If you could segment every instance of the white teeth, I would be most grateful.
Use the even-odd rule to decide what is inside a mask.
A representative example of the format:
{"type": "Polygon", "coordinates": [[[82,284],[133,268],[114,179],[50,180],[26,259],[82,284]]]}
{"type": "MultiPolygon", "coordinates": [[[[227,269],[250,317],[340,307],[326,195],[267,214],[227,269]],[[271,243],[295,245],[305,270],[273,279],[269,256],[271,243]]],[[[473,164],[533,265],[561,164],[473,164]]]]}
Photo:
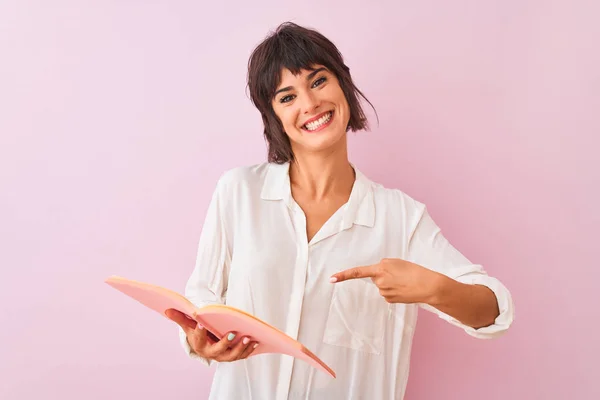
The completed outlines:
{"type": "Polygon", "coordinates": [[[315,121],[305,124],[304,126],[307,130],[312,131],[317,129],[330,120],[332,115],[332,112],[328,112],[328,113],[319,119],[315,121]]]}

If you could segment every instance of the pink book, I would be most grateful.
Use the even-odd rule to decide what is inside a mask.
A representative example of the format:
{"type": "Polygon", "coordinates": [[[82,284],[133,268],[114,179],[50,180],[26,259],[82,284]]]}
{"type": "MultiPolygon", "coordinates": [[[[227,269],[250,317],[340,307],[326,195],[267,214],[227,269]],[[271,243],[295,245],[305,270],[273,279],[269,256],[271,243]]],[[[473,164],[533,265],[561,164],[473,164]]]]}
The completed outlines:
{"type": "Polygon", "coordinates": [[[133,298],[149,308],[158,312],[166,318],[165,310],[175,309],[183,313],[193,320],[192,315],[197,314],[196,322],[205,327],[208,333],[213,336],[213,340],[217,340],[229,332],[236,332],[236,337],[232,343],[234,346],[241,338],[246,336],[260,344],[253,352],[251,356],[266,353],[278,353],[295,357],[304,361],[335,378],[335,372],[302,344],[278,329],[255,317],[243,311],[227,305],[210,305],[199,308],[194,305],[186,298],[178,293],[162,287],[111,275],[105,282],[116,289],[133,298]]]}

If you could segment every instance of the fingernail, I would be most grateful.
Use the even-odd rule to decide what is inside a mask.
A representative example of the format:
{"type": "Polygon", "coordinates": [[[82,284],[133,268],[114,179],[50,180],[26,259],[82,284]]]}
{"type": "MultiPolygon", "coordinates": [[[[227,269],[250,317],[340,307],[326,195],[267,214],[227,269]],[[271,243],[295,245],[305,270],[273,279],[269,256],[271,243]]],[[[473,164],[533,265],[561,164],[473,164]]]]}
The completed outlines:
{"type": "Polygon", "coordinates": [[[229,333],[228,338],[229,341],[233,340],[235,338],[235,334],[233,333],[229,333]]]}
{"type": "Polygon", "coordinates": [[[197,323],[197,329],[199,330],[203,330],[204,328],[201,324],[197,323]]]}
{"type": "Polygon", "coordinates": [[[253,348],[257,348],[259,344],[257,342],[253,347],[253,348]]]}
{"type": "Polygon", "coordinates": [[[246,337],[243,339],[243,343],[244,345],[249,344],[247,343],[251,340],[250,339],[246,337]]]}
{"type": "Polygon", "coordinates": [[[330,280],[331,283],[335,283],[337,280],[337,278],[335,277],[331,277],[330,280]]]}

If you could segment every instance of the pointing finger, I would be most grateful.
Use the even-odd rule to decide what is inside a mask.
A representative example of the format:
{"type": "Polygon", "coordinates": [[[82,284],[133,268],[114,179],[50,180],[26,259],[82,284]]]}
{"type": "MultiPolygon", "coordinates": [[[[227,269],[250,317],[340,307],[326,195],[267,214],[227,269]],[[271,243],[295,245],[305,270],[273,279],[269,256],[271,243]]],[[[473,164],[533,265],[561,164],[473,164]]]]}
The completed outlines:
{"type": "Polygon", "coordinates": [[[377,273],[376,265],[371,265],[369,266],[363,266],[351,268],[337,273],[330,278],[330,282],[334,283],[352,279],[357,279],[369,277],[376,277],[377,273]]]}

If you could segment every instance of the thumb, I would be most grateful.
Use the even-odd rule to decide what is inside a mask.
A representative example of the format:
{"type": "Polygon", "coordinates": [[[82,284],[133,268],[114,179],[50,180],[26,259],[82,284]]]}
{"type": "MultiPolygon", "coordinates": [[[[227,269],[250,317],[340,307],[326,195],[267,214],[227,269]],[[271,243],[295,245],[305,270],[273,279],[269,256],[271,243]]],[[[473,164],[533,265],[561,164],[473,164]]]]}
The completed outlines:
{"type": "Polygon", "coordinates": [[[178,324],[186,333],[190,330],[192,330],[196,328],[197,323],[192,319],[183,313],[177,310],[173,309],[169,309],[165,311],[165,315],[170,319],[178,324]]]}

